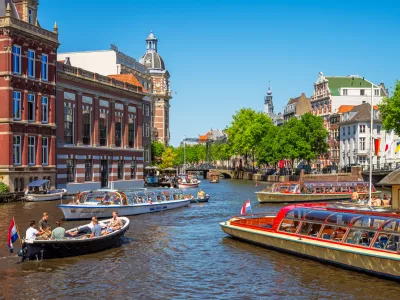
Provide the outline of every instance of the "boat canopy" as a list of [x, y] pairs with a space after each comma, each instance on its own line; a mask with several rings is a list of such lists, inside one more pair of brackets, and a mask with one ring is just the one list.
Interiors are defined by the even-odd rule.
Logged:
[[49, 180], [43, 179], [41, 180], [37, 180], [32, 182], [28, 184], [28, 187], [39, 187], [46, 184], [49, 184]]

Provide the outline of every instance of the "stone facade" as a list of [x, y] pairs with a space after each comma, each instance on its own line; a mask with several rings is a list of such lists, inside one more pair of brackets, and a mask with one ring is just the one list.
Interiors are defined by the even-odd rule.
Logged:
[[284, 119], [284, 121], [287, 121], [292, 117], [300, 118], [301, 115], [311, 111], [310, 99], [303, 93], [298, 97], [294, 98], [291, 98], [286, 106], [285, 106], [283, 115]]
[[30, 181], [38, 179], [49, 179], [54, 188], [56, 180], [56, 163], [55, 159], [56, 143], [55, 97], [56, 79], [56, 59], [58, 44], [58, 29], [55, 24], [53, 32], [40, 28], [37, 18], [38, 1], [2, 1], [0, 4], [0, 46], [2, 50], [0, 54], [0, 96], [2, 100], [0, 111], [0, 142], [2, 150], [0, 154], [0, 179], [9, 186], [11, 191], [22, 191]]
[[57, 187], [66, 188], [69, 193], [90, 189], [95, 189], [104, 187], [115, 188], [129, 188], [143, 186], [143, 175], [144, 165], [150, 161], [150, 153], [148, 148], [144, 148], [144, 142], [147, 136], [147, 146], [150, 139], [149, 127], [143, 124], [151, 124], [151, 101], [144, 100], [145, 96], [142, 86], [122, 81], [68, 65], [63, 63], [58, 63], [57, 68], [58, 77], [57, 92]]

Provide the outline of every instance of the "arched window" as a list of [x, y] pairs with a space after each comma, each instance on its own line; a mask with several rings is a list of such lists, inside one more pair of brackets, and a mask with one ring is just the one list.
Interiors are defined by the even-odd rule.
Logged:
[[18, 192], [19, 190], [19, 178], [15, 178], [14, 181], [14, 192]]

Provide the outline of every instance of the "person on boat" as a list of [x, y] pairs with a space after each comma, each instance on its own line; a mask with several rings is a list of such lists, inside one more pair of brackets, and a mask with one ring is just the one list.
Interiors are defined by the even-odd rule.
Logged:
[[65, 228], [61, 227], [61, 223], [62, 224], [60, 220], [59, 220], [55, 222], [56, 224], [56, 228], [54, 229], [53, 230], [51, 234], [51, 239], [54, 240], [60, 240], [65, 238]]
[[187, 193], [185, 196], [185, 199], [189, 199], [189, 197]]
[[123, 224], [121, 220], [118, 216], [118, 212], [115, 211], [112, 213], [113, 217], [108, 226], [106, 232], [112, 232], [118, 230], [123, 227]]
[[[97, 221], [97, 217], [93, 216], [95, 217], [92, 217], [91, 221], [88, 225], [84, 226], [73, 232], [69, 233], [70, 236], [75, 236], [79, 234], [89, 234], [93, 232], [94, 222]], [[107, 226], [104, 223], [100, 222], [100, 226], [104, 228]]]
[[192, 193], [191, 192], [189, 199], [192, 199], [190, 200], [194, 199], [194, 197]]
[[355, 202], [358, 201], [359, 195], [357, 191], [358, 190], [354, 190], [351, 197], [351, 200]]
[[93, 220], [92, 221], [93, 225], [92, 232], [90, 236], [90, 238], [96, 237], [100, 237], [102, 233], [102, 229], [98, 222], [97, 218]]
[[40, 239], [49, 239], [51, 235], [51, 229], [47, 222], [48, 218], [48, 213], [46, 212], [44, 212], [42, 218], [38, 221], [39, 232], [44, 232], [44, 233], [40, 235]]
[[386, 193], [384, 193], [383, 198], [383, 200], [388, 200], [388, 197]]
[[36, 224], [37, 223], [33, 220], [31, 221], [30, 222], [30, 226], [27, 230], [26, 232], [25, 239], [30, 240], [36, 240], [38, 236], [42, 236], [45, 232], [43, 231], [39, 231], [35, 228]]
[[381, 206], [382, 204], [381, 198], [380, 200], [378, 197], [374, 196], [373, 198], [372, 196], [371, 205], [374, 206]]
[[111, 200], [110, 193], [106, 192], [102, 200], [101, 199], [101, 203], [106, 205], [110, 204]]

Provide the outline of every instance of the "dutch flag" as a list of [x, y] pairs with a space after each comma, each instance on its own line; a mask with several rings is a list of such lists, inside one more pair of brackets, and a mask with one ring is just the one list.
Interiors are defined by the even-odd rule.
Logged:
[[247, 200], [243, 205], [241, 209], [241, 215], [247, 214], [246, 213], [248, 209], [251, 210], [251, 205], [250, 200]]
[[10, 224], [8, 232], [8, 246], [10, 250], [10, 252], [13, 252], [13, 243], [17, 241], [19, 237], [18, 234], [18, 233], [14, 219], [15, 218], [13, 218]]

